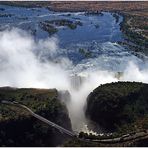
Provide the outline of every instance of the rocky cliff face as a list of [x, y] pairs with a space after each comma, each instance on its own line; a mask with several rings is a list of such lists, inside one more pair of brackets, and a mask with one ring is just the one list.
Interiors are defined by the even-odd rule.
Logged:
[[[33, 117], [26, 111], [21, 108], [15, 106], [5, 105], [0, 103], [0, 146], [57, 146], [63, 143], [68, 137], [67, 137], [52, 127], [50, 127], [40, 121], [39, 121]], [[31, 109], [36, 113], [58, 124], [67, 129], [71, 130], [71, 123], [68, 114], [68, 112], [64, 104], [60, 102], [57, 98], [58, 97], [58, 93], [56, 89], [19, 89], [4, 87], [6, 88], [0, 88], [0, 101], [3, 100], [17, 101], [22, 103]]]
[[117, 131], [124, 132], [135, 131], [135, 130], [148, 128], [148, 123], [147, 125], [148, 117], [148, 86], [147, 84], [132, 82], [118, 82], [116, 83], [106, 84], [98, 87], [91, 93], [90, 94], [87, 99], [87, 106], [86, 113], [87, 117], [96, 122], [102, 127], [110, 131]]
[[[81, 140], [77, 139], [73, 140], [70, 140], [63, 145], [66, 146], [77, 146], [81, 147], [86, 146], [97, 147], [101, 146], [102, 147], [118, 147], [123, 146], [121, 147], [128, 146], [148, 146], [148, 90], [148, 84], [139, 83], [135, 82], [118, 82], [114, 83], [106, 84], [98, 87], [92, 92], [90, 94], [87, 99], [86, 114], [88, 118], [94, 121], [108, 132], [106, 134], [95, 136], [96, 135], [87, 134], [82, 132], [78, 135], [84, 138]], [[107, 141], [105, 142], [98, 142], [102, 139]], [[90, 141], [85, 141], [85, 139], [90, 139]], [[111, 139], [110, 142], [107, 140]], [[112, 133], [110, 136], [110, 131]], [[116, 142], [113, 140], [117, 140]]]

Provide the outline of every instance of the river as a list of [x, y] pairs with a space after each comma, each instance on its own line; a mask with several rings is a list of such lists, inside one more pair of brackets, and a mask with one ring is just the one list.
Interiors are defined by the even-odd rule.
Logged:
[[[118, 18], [117, 20], [114, 15], [108, 12], [103, 12], [100, 14], [93, 15], [91, 14], [87, 14], [83, 12], [72, 13], [68, 12], [54, 12], [44, 8], [32, 8], [14, 7], [10, 6], [0, 5], [0, 14], [7, 14], [12, 16], [6, 16], [0, 17], [0, 30], [2, 30], [14, 27], [20, 28], [27, 31], [34, 36], [36, 40], [43, 39], [50, 37], [55, 37], [58, 41], [60, 50], [58, 52], [56, 56], [57, 60], [61, 56], [66, 57], [72, 61], [74, 65], [71, 69], [73, 73], [78, 73], [81, 71], [88, 69], [88, 70], [97, 69], [104, 69], [118, 71], [122, 71], [126, 66], [128, 61], [132, 59], [134, 61], [143, 62], [134, 55], [130, 49], [121, 46], [118, 42], [120, 41], [124, 41], [124, 36], [120, 30], [120, 24], [123, 19], [120, 15], [117, 14]], [[79, 26], [75, 29], [71, 29], [65, 26], [61, 27], [57, 26], [58, 32], [54, 34], [49, 36], [47, 32], [42, 29], [39, 24], [44, 21], [49, 20], [60, 20], [65, 19], [73, 21], [80, 21], [82, 24], [82, 26]]]
[[[73, 129], [81, 129], [85, 120], [84, 109], [87, 95], [96, 87], [102, 84], [117, 81], [119, 80], [114, 74], [120, 72], [125, 74], [123, 81], [137, 81], [148, 82], [147, 77], [147, 72], [145, 71], [139, 72], [147, 63], [147, 57], [144, 59], [140, 58], [129, 48], [119, 44], [125, 40], [124, 36], [120, 29], [120, 24], [124, 18], [121, 15], [108, 12], [104, 12], [97, 14], [88, 14], [84, 12], [54, 12], [44, 8], [29, 8], [0, 5], [0, 66], [0, 86], [8, 85], [14, 87], [25, 87], [54, 88], [68, 90], [71, 94], [71, 102], [67, 104], [73, 125]], [[67, 26], [57, 25], [54, 26], [58, 31], [51, 35], [40, 26], [40, 23], [47, 21], [58, 20], [64, 20], [81, 23], [73, 29]], [[137, 65], [128, 64], [132, 62]], [[68, 87], [70, 82], [72, 88]], [[45, 50], [49, 48], [50, 46], [50, 50]], [[71, 77], [69, 82], [68, 78]]]

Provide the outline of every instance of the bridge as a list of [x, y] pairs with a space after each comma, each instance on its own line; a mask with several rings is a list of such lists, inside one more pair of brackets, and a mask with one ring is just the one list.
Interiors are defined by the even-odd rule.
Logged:
[[67, 135], [71, 137], [77, 137], [77, 135], [73, 132], [66, 129], [60, 126], [55, 123], [54, 123], [39, 115], [35, 113], [29, 108], [26, 106], [15, 101], [10, 102], [12, 101], [10, 101], [2, 100], [1, 103], [9, 105], [14, 105], [22, 108], [28, 111], [32, 116], [45, 123], [48, 124], [48, 125], [53, 127], [60, 131], [61, 133], [65, 133]]
[[61, 126], [56, 124], [57, 123], [52, 122], [41, 116], [33, 112], [31, 109], [24, 105], [15, 101], [10, 101], [2, 100], [1, 103], [9, 105], [14, 105], [18, 107], [22, 108], [26, 110], [34, 117], [50, 126], [51, 126], [56, 129], [60, 131], [63, 135], [63, 133], [71, 137], [79, 139], [80, 141], [87, 142], [95, 142], [105, 144], [110, 144], [111, 147], [114, 144], [121, 144], [125, 142], [130, 142], [137, 141], [143, 139], [148, 139], [148, 130], [144, 130], [137, 132], [133, 133], [129, 133], [125, 135], [123, 135], [120, 137], [104, 139], [85, 139], [84, 137], [80, 138], [79, 135], [78, 133], [78, 135], [75, 133], [62, 127]]

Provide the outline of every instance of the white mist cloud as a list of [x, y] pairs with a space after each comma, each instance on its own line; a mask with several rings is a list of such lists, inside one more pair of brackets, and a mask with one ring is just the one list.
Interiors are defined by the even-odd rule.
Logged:
[[50, 56], [49, 55], [52, 57], [56, 55], [58, 51], [58, 42], [57, 38], [52, 37], [45, 40], [41, 39], [38, 41], [37, 47], [36, 45], [36, 50], [38, 50], [38, 53], [39, 51], [41, 57], [44, 56], [48, 56], [46, 55]]
[[148, 69], [146, 67], [143, 69], [142, 69], [137, 65], [133, 62], [131, 61], [129, 61], [129, 63], [127, 67], [124, 72], [123, 78], [120, 80], [127, 81], [134, 81], [148, 83], [148, 75], [147, 77], [148, 73]]
[[[82, 128], [83, 122], [85, 122], [84, 110], [84, 106], [86, 102], [86, 98], [91, 91], [101, 84], [103, 84], [118, 81], [115, 77], [115, 73], [107, 71], [102, 71], [98, 69], [94, 71], [82, 71], [85, 73], [84, 80], [80, 89], [76, 90], [71, 87], [70, 73], [67, 69], [74, 66], [68, 58], [58, 56], [59, 50], [58, 43], [59, 41], [55, 38], [49, 38], [42, 40], [35, 41], [33, 37], [26, 33], [26, 32], [19, 29], [14, 28], [11, 30], [6, 30], [0, 33], [0, 86], [22, 87], [49, 88], [56, 88], [59, 90], [68, 90], [71, 94], [71, 101], [67, 104], [71, 118], [74, 129], [78, 129]], [[121, 81], [135, 81], [148, 82], [148, 78], [147, 76], [148, 72], [147, 68], [140, 69], [135, 63], [130, 61], [122, 75]]]
[[37, 56], [33, 51], [39, 50], [39, 48], [43, 56], [42, 52], [49, 53], [50, 53], [52, 57], [56, 52], [57, 48], [56, 39], [50, 38], [52, 39], [42, 40], [35, 42], [33, 38], [25, 32], [19, 29], [14, 29], [12, 30], [7, 30], [3, 32], [0, 33], [0, 86], [4, 86], [8, 85], [14, 87], [37, 87], [48, 88], [67, 89], [68, 87], [68, 82], [67, 78], [68, 78], [67, 74], [62, 68], [59, 64], [54, 63], [50, 61], [42, 62], [40, 60], [40, 56]]

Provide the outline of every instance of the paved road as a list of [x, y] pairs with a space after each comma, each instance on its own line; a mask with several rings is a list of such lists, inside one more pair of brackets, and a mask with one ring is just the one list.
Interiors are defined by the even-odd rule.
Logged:
[[7, 101], [4, 100], [0, 102], [4, 104], [15, 105], [19, 107], [26, 109], [31, 115], [45, 123], [57, 129], [62, 133], [64, 133], [68, 135], [69, 136], [73, 137], [77, 137], [77, 135], [73, 132], [66, 129], [54, 123], [39, 115], [35, 113], [29, 108], [26, 106], [14, 101], [15, 102]]

